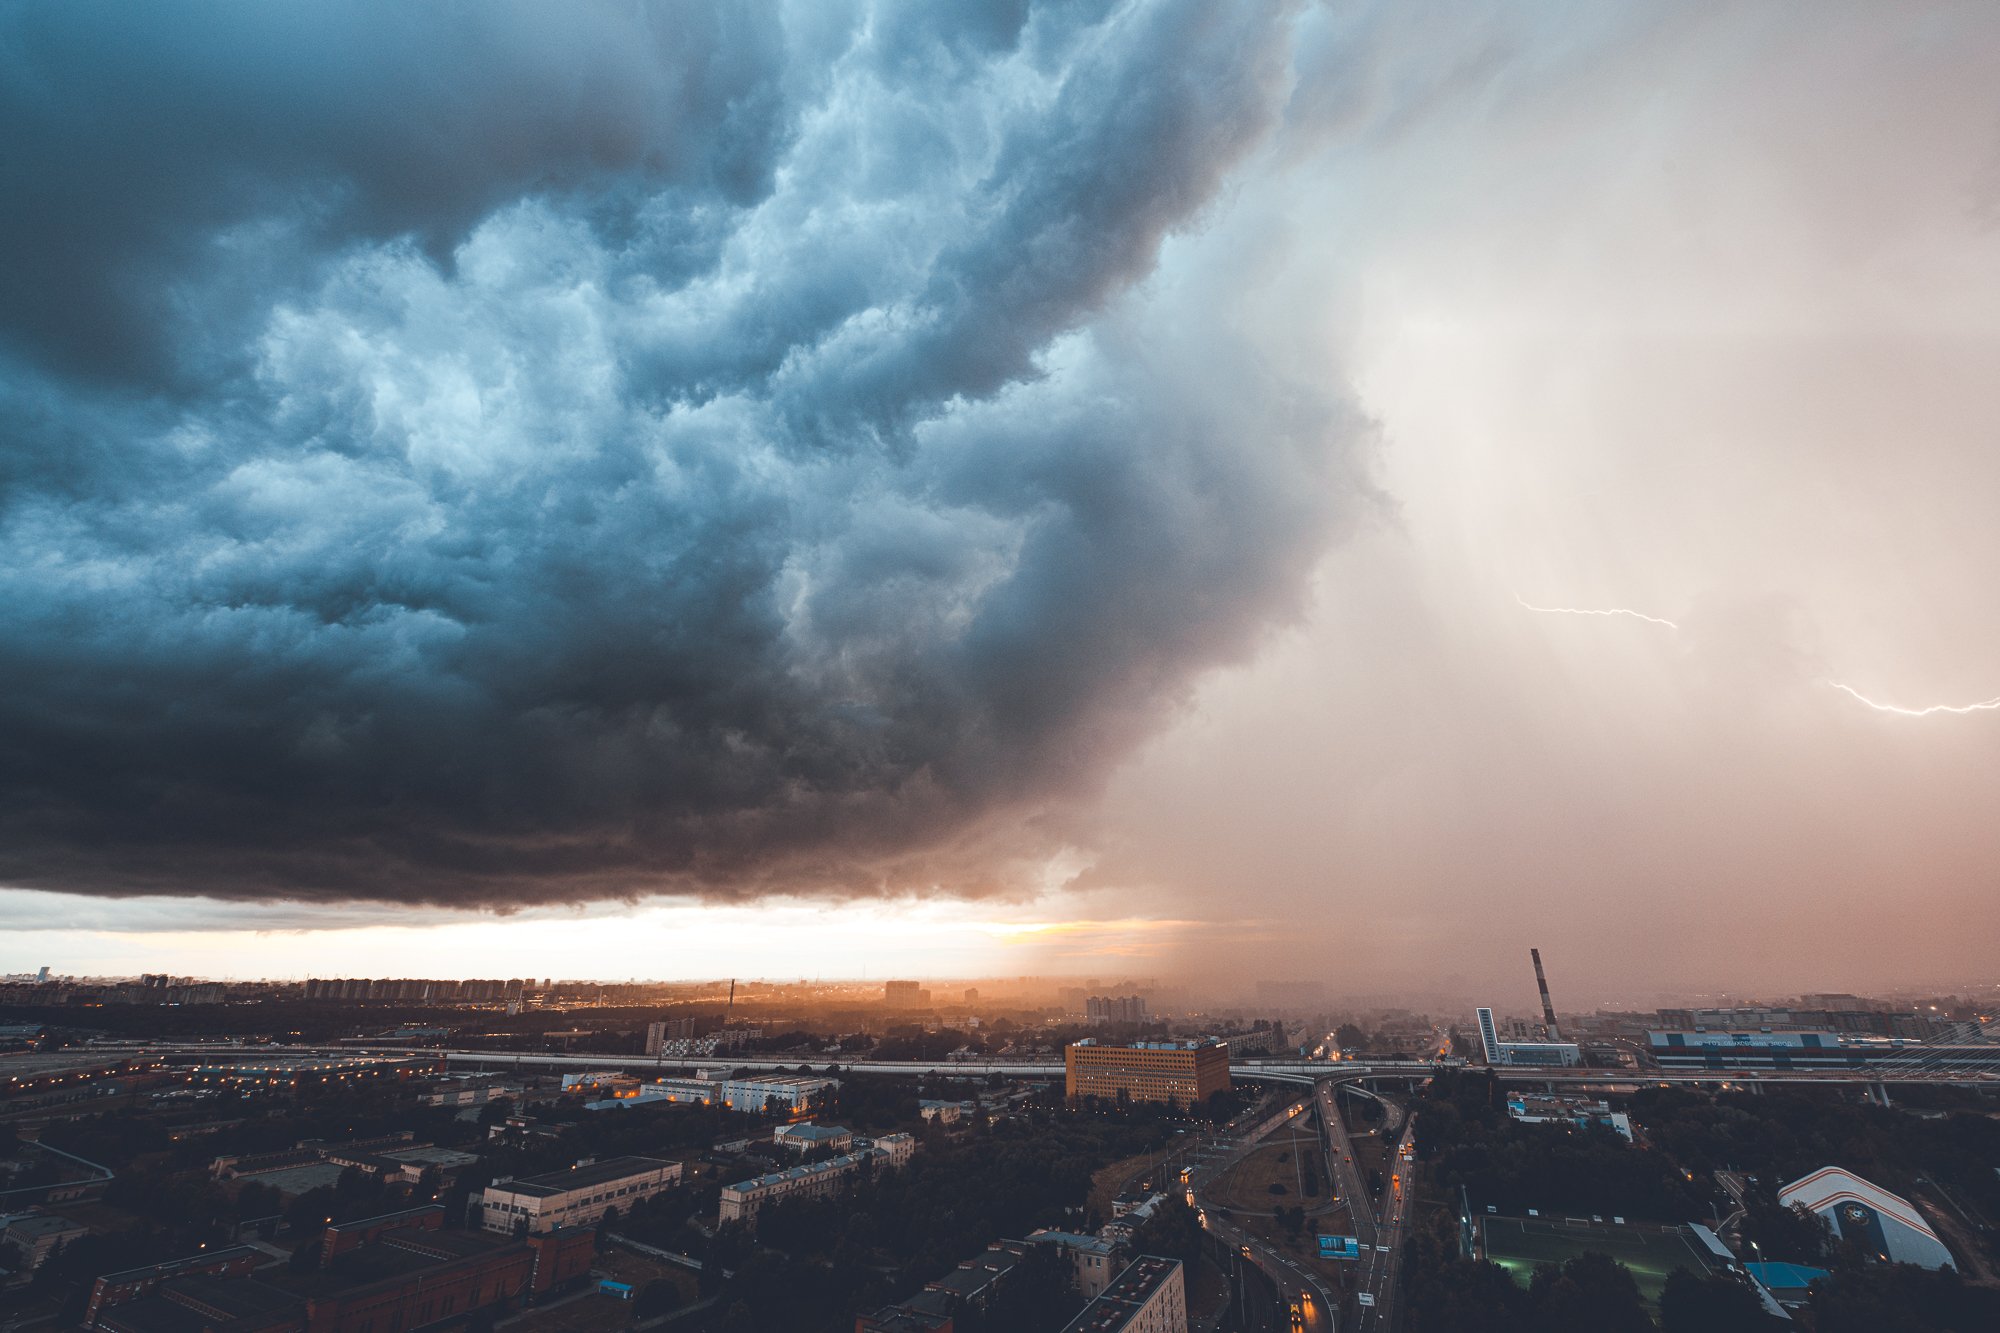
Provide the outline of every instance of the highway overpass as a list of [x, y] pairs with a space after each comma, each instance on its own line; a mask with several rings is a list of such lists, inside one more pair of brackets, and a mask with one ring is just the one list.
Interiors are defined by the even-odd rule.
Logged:
[[[2000, 1073], [1978, 1070], [1884, 1068], [1841, 1070], [1650, 1070], [1490, 1066], [1501, 1082], [1563, 1089], [1786, 1084], [1835, 1084], [1869, 1086], [1885, 1083], [1941, 1083], [1968, 1086], [2000, 1084]], [[911, 1076], [930, 1074], [975, 1077], [997, 1074], [1007, 1077], [1060, 1078], [1065, 1070], [1060, 1061], [836, 1061], [742, 1057], [725, 1059], [683, 1059], [660, 1063], [661, 1068], [728, 1070], [744, 1068], [776, 1072], [794, 1070], [808, 1063], [817, 1071], [837, 1062], [843, 1071]], [[1488, 1066], [1443, 1064], [1425, 1061], [1249, 1061], [1232, 1062], [1233, 1077], [1307, 1083], [1328, 1079], [1340, 1080], [1425, 1078], [1449, 1066], [1483, 1071]], [[517, 1065], [571, 1068], [617, 1068], [637, 1071], [655, 1065], [650, 1058], [533, 1053], [529, 1052], [432, 1051], [455, 1065], [496, 1069]], [[422, 1048], [368, 1048], [407, 1054], [426, 1054]]]
[[[907, 1076], [935, 1074], [962, 1077], [1059, 1078], [1065, 1069], [1059, 1060], [873, 1061], [821, 1056], [778, 1058], [766, 1056], [655, 1059], [643, 1056], [423, 1047], [405, 1045], [346, 1043], [334, 1048], [249, 1046], [218, 1048], [211, 1044], [135, 1044], [131, 1047], [93, 1046], [88, 1054], [109, 1059], [120, 1050], [155, 1055], [198, 1054], [210, 1057], [239, 1053], [247, 1057], [277, 1053], [417, 1056], [441, 1059], [454, 1067], [497, 1071], [511, 1068], [563, 1070], [619, 1069], [636, 1073], [688, 1069], [722, 1071], [746, 1068], [766, 1072], [795, 1071], [806, 1065], [819, 1072], [836, 1063], [842, 1071]], [[1889, 1062], [1875, 1067], [1829, 1070], [1751, 1068], [1634, 1070], [1517, 1066], [1489, 1067], [1501, 1082], [1564, 1089], [1626, 1089], [1647, 1086], [1877, 1085], [1927, 1083], [1974, 1087], [2000, 1085], [2000, 1070]], [[1385, 1061], [1251, 1060], [1231, 1062], [1234, 1077], [1305, 1083], [1327, 1080], [1426, 1078], [1444, 1068], [1488, 1069], [1455, 1061], [1389, 1060]]]

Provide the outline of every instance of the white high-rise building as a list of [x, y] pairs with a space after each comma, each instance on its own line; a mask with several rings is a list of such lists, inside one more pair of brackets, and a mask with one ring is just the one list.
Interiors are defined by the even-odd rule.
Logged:
[[1486, 1062], [1494, 1066], [1576, 1066], [1582, 1063], [1580, 1047], [1574, 1043], [1549, 1041], [1536, 1042], [1504, 1041], [1499, 1037], [1492, 1008], [1480, 1007], [1476, 1011]]

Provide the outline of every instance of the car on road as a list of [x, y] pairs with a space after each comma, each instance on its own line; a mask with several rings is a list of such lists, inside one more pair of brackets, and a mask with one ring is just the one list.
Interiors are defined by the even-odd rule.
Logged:
[[1373, 1307], [1376, 1303], [1374, 1294], [1369, 1292], [1363, 1292], [1357, 1293], [1357, 1300], [1358, 1304], [1364, 1307]]

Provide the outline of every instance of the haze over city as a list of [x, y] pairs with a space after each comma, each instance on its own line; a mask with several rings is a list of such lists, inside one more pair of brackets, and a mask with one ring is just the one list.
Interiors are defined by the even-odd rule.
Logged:
[[1997, 19], [1987, 6], [1487, 6], [1440, 16], [1396, 6], [355, 6], [13, 7], [0, 22], [7, 157], [0, 333], [0, 971], [697, 977], [1146, 975], [1225, 989], [1249, 976], [1326, 978], [1338, 993], [1518, 991], [1522, 950], [1539, 943], [1580, 996], [1988, 986], [2000, 923], [2000, 614], [1995, 616], [2000, 170], [1990, 72]]

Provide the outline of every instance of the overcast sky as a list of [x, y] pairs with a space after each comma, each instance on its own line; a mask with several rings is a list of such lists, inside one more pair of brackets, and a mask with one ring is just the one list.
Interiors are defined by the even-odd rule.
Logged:
[[12, 6], [0, 15], [0, 195], [0, 476], [0, 968], [643, 975], [1026, 971], [1324, 977], [1334, 989], [1525, 987], [1525, 948], [1540, 944], [1570, 1004], [1649, 989], [1848, 989], [1979, 976], [2000, 933], [2000, 709], [1903, 714], [2000, 698], [2000, 89], [2000, 19], [1989, 6], [1380, 6], [814, 4], [784, 6]]

